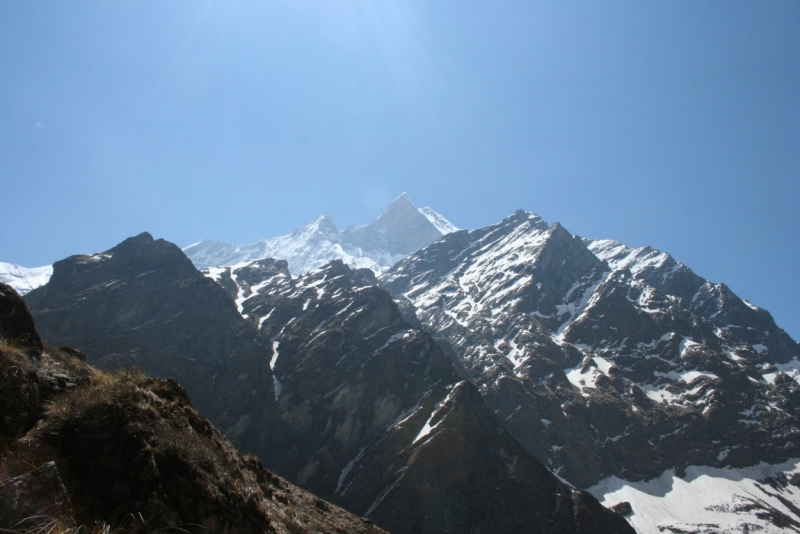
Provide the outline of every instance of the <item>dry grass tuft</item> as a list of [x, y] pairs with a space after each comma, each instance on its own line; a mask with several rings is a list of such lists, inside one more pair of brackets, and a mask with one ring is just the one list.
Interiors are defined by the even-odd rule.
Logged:
[[150, 530], [146, 528], [146, 522], [140, 514], [135, 515], [131, 514], [119, 525], [113, 526], [103, 522], [97, 522], [87, 525], [77, 525], [68, 517], [45, 518], [43, 522], [34, 527], [15, 529], [0, 529], [0, 534], [141, 534], [145, 532], [159, 533], [164, 532], [185, 533], [189, 532], [178, 527]]
[[116, 374], [111, 374], [95, 370], [92, 382], [89, 386], [79, 388], [56, 397], [46, 406], [46, 414], [60, 420], [74, 417], [83, 412], [92, 405], [112, 402], [116, 399], [127, 397], [135, 393], [137, 389], [145, 385], [148, 380], [147, 376], [138, 368], [133, 368], [121, 371]]
[[25, 357], [26, 353], [22, 345], [15, 341], [7, 339], [1, 336], [0, 337], [0, 355], [4, 355], [8, 356], [12, 358]]

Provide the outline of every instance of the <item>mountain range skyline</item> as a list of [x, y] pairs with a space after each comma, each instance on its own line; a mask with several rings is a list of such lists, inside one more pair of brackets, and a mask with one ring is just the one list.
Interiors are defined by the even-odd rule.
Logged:
[[[157, 521], [144, 530], [183, 524], [224, 534], [249, 524], [278, 532], [513, 533], [531, 530], [576, 534], [765, 532], [800, 529], [800, 2], [608, 2], [604, 0], [515, 2], [396, 0], [117, 0], [113, 2], [0, 2], [0, 416], [0, 494], [36, 478], [29, 466], [40, 465], [57, 494], [70, 498], [79, 523], [117, 525], [122, 516]], [[22, 501], [0, 497], [0, 522]]]
[[574, 5], [555, 2], [492, 5], [472, 0], [455, 5], [403, 0], [380, 3], [270, 0], [240, 4], [147, 1], [53, 6], [43, 11], [28, 3], [0, 4], [0, 72], [14, 74], [0, 77], [0, 179], [8, 202], [0, 214], [0, 261], [31, 267], [50, 264], [70, 254], [102, 250], [144, 230], [184, 246], [206, 239], [240, 244], [288, 234], [328, 211], [342, 228], [367, 224], [404, 190], [421, 206], [431, 206], [461, 228], [476, 229], [490, 225], [523, 208], [588, 239], [613, 239], [632, 247], [648, 246], [668, 252], [707, 279], [725, 282], [739, 295], [772, 312], [796, 336], [800, 335], [800, 227], [796, 207], [800, 202], [800, 59], [799, 4], [781, 0], [761, 5], [657, 2], [633, 6], [594, 1]]
[[[350, 225], [341, 232], [330, 213], [320, 215], [306, 225], [295, 228], [293, 232], [283, 236], [267, 237], [253, 243], [242, 245], [233, 245], [224, 241], [216, 242], [206, 239], [184, 246], [183, 250], [189, 255], [200, 269], [220, 265], [229, 265], [250, 259], [272, 257], [279, 259], [288, 259], [298, 254], [298, 250], [286, 250], [286, 240], [291, 243], [299, 233], [307, 232], [310, 236], [337, 232], [346, 238], [347, 233], [357, 229], [361, 231], [381, 224], [379, 220], [398, 210], [397, 205], [424, 217], [440, 235], [460, 229], [444, 215], [429, 207], [416, 209], [408, 193], [404, 192], [392, 200], [384, 212], [370, 223], [360, 226]], [[319, 267], [336, 257], [356, 267], [369, 267], [379, 274], [406, 255], [381, 251], [372, 257], [363, 256], [360, 260], [347, 260], [363, 255], [356, 244], [351, 244], [350, 254], [344, 251], [339, 243], [340, 238], [334, 238], [335, 243], [326, 240], [324, 247], [339, 247], [339, 251], [334, 253], [327, 249], [314, 252], [319, 258], [306, 258], [303, 268], [296, 270], [289, 266], [293, 273], [306, 272], [312, 268]], [[8, 283], [24, 293], [46, 282], [52, 271], [51, 266], [21, 266], [8, 262], [4, 262], [5, 258], [0, 257], [0, 281]], [[754, 297], [742, 295], [735, 285], [726, 280], [707, 279], [725, 283], [744, 299], [755, 305], [768, 310], [774, 315], [778, 324], [796, 339], [800, 337], [800, 324], [792, 324], [793, 309], [786, 309], [785, 305], [771, 308]], [[636, 247], [612, 237], [592, 239], [582, 237], [594, 242], [608, 241], [633, 249], [648, 249], [657, 254], [666, 253], [691, 266], [692, 265], [668, 251], [661, 250], [648, 244]], [[399, 233], [401, 226], [410, 224], [408, 219], [395, 220]], [[416, 243], [413, 251], [431, 241]], [[220, 257], [213, 260], [215, 254]], [[351, 246], [356, 246], [355, 253]], [[440, 222], [434, 224], [438, 217]]]
[[[149, 374], [176, 377], [197, 403], [197, 407], [239, 447], [258, 455], [270, 470], [393, 531], [445, 530], [468, 531], [488, 520], [501, 532], [520, 532], [519, 526], [495, 523], [495, 517], [529, 524], [525, 517], [506, 511], [519, 500], [559, 516], [546, 495], [571, 493], [575, 509], [612, 520], [586, 493], [556, 487], [538, 496], [530, 489], [557, 484], [553, 474], [591, 494], [643, 533], [664, 531], [715, 532], [760, 527], [769, 532], [798, 516], [800, 369], [800, 346], [775, 323], [768, 311], [741, 300], [724, 285], [708, 282], [668, 255], [649, 248], [632, 249], [611, 240], [589, 241], [522, 209], [491, 226], [449, 233], [408, 255], [377, 277], [371, 269], [351, 268], [338, 259], [294, 277], [283, 259], [253, 259], [200, 271], [178, 246], [143, 232], [102, 253], [72, 256], [55, 264], [52, 280], [25, 296], [45, 340], [82, 348], [87, 362], [110, 371], [137, 364]], [[478, 514], [465, 516], [452, 511], [487, 504], [486, 494], [503, 494]], [[411, 202], [401, 198], [389, 211], [414, 215]], [[295, 249], [314, 243], [314, 235], [298, 231]], [[434, 479], [440, 499], [418, 501]], [[316, 234], [339, 239], [333, 227], [321, 226]], [[481, 489], [462, 493], [463, 481], [474, 480]], [[512, 459], [498, 466], [491, 458]], [[693, 494], [691, 510], [683, 502]]]

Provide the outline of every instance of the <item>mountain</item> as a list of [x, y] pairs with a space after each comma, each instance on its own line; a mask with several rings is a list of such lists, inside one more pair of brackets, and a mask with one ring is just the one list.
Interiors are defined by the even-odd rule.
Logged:
[[[351, 226], [340, 232], [330, 214], [324, 214], [305, 226], [296, 229], [292, 234], [263, 240], [247, 245], [235, 245], [207, 240], [185, 247], [184, 252], [199, 269], [237, 264], [254, 259], [267, 258], [287, 259], [292, 274], [300, 274], [322, 266], [338, 258], [354, 268], [369, 268], [378, 273], [383, 271], [410, 253], [429, 244], [443, 235], [459, 230], [443, 216], [429, 207], [415, 208], [407, 194], [403, 193], [388, 208], [383, 214], [370, 224], [358, 228]], [[53, 272], [53, 266], [31, 268], [0, 262], [0, 282], [8, 284], [23, 295], [47, 283]]]
[[50, 283], [26, 295], [41, 332], [47, 339], [79, 347], [89, 362], [110, 370], [135, 364], [157, 378], [175, 377], [184, 384], [200, 415], [210, 418], [238, 448], [258, 455], [266, 467], [298, 485], [393, 532], [520, 532], [535, 526], [542, 532], [632, 532], [625, 519], [601, 506], [595, 498], [560, 481], [510, 435], [495, 414], [487, 408], [474, 385], [458, 376], [449, 358], [427, 333], [409, 323], [388, 292], [378, 287], [372, 270], [349, 268], [339, 260], [299, 277], [292, 277], [286, 261], [265, 259], [199, 273], [179, 248], [144, 233], [102, 253], [57, 261]]
[[402, 257], [431, 243], [446, 232], [442, 231], [457, 229], [440, 215], [429, 208], [417, 209], [412, 203], [408, 196], [404, 193], [390, 204], [386, 211], [370, 224], [357, 228], [353, 226], [348, 227], [342, 234], [343, 243], [362, 250], [375, 251], [385, 251], [393, 257]]
[[352, 270], [339, 261], [293, 279], [284, 261], [266, 259], [208, 272], [235, 298], [241, 312], [271, 338], [274, 350], [270, 364], [274, 373], [282, 440], [257, 450], [267, 465], [281, 465], [285, 476], [326, 499], [374, 519], [376, 523], [393, 532], [517, 532], [529, 530], [568, 532], [623, 532], [627, 526], [622, 518], [602, 509], [588, 495], [560, 482], [508, 434], [499, 419], [485, 406], [475, 386], [459, 377], [447, 357], [428, 335], [407, 322], [387, 292], [377, 287], [372, 270]]
[[23, 295], [47, 282], [52, 274], [52, 266], [47, 266], [31, 268], [22, 267], [18, 265], [0, 262], [0, 283], [5, 283], [12, 287], [18, 292]]
[[0, 450], [0, 528], [10, 531], [111, 531], [159, 532], [166, 529], [210, 533], [245, 532], [297, 533], [383, 532], [371, 524], [290, 484], [265, 469], [255, 457], [241, 455], [219, 431], [196, 413], [186, 392], [175, 380], [152, 379], [133, 371], [110, 377], [87, 366], [80, 352], [66, 347], [56, 348], [41, 340], [24, 300], [7, 285], [0, 283]]
[[289, 235], [263, 240], [246, 245], [235, 245], [207, 240], [185, 247], [184, 252], [199, 269], [231, 265], [262, 258], [287, 259], [291, 274], [301, 274], [322, 266], [333, 260], [338, 259], [355, 268], [369, 268], [376, 272], [382, 272], [408, 254], [431, 243], [443, 235], [458, 230], [454, 225], [430, 208], [415, 208], [407, 194], [403, 194], [394, 200], [383, 214], [369, 224], [358, 228], [351, 226], [340, 232], [330, 214], [322, 215], [308, 225], [299, 228]]
[[[598, 500], [622, 514], [640, 532], [777, 532], [784, 528], [800, 529], [800, 346], [777, 325], [767, 311], [737, 297], [726, 285], [707, 281], [669, 255], [648, 247], [630, 248], [616, 241], [584, 239], [531, 213], [518, 211], [499, 223], [479, 230], [449, 232], [379, 274], [337, 261], [295, 276], [285, 260], [257, 259], [198, 271], [178, 247], [143, 233], [106, 252], [57, 261], [50, 282], [26, 295], [44, 338], [81, 348], [89, 361], [109, 370], [136, 363], [154, 376], [180, 378], [201, 413], [219, 426], [236, 446], [258, 455], [269, 470], [393, 532], [510, 532], [552, 525], [565, 532], [624, 531], [627, 525], [598, 505]], [[423, 229], [430, 218], [400, 198], [367, 229], [338, 230], [322, 218], [310, 234], [343, 237], [366, 246], [377, 242], [401, 255], [414, 241], [391, 234], [399, 219]]]
[[272, 387], [272, 375], [264, 360], [270, 344], [252, 324], [242, 320], [234, 304], [223, 289], [199, 273], [177, 246], [145, 233], [128, 239], [108, 251], [92, 255], [73, 256], [55, 263], [53, 275], [47, 284], [28, 293], [25, 298], [35, 317], [39, 331], [55, 343], [79, 347], [92, 364], [109, 371], [136, 365], [152, 376], [175, 378], [189, 391], [199, 412], [223, 429], [233, 427], [243, 417], [262, 412]]
[[[466, 378], [476, 384], [485, 401], [526, 449], [566, 480], [592, 491], [608, 504], [631, 499], [633, 524], [643, 532], [658, 532], [661, 527], [691, 532], [706, 531], [691, 522], [717, 514], [722, 520], [774, 529], [784, 518], [800, 521], [800, 493], [787, 482], [800, 464], [800, 360], [800, 346], [778, 327], [768, 312], [739, 299], [725, 285], [709, 283], [666, 254], [647, 248], [631, 249], [613, 241], [588, 241], [572, 235], [557, 222], [551, 226], [535, 214], [519, 211], [497, 224], [479, 230], [454, 232], [406, 258], [380, 276], [380, 283], [434, 336]], [[657, 516], [668, 506], [643, 499], [709, 475], [743, 477], [766, 472], [774, 484], [742, 482], [713, 496], [705, 504], [716, 512], [694, 517]], [[761, 462], [778, 467], [746, 472]], [[646, 484], [646, 480], [662, 480], [661, 486]], [[688, 492], [676, 498], [683, 504]]]

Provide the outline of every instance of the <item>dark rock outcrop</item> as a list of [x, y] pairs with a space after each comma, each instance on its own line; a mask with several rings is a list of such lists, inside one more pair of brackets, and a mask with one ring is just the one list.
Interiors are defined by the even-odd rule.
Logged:
[[33, 318], [25, 301], [13, 288], [4, 283], [0, 283], [0, 341], [8, 345], [13, 345], [34, 355], [40, 354], [43, 347], [42, 342], [35, 328]]
[[53, 521], [54, 517], [69, 518], [72, 512], [69, 497], [54, 462], [50, 461], [20, 476], [9, 478], [0, 475], [0, 528], [18, 531], [24, 531], [28, 529], [40, 528]]
[[624, 517], [628, 516], [633, 513], [632, 507], [630, 503], [626, 501], [622, 501], [609, 508], [618, 514]]
[[77, 351], [69, 347], [58, 349], [42, 342], [35, 328], [33, 319], [24, 300], [9, 286], [0, 283], [0, 371], [0, 450], [10, 442], [25, 434], [41, 416], [44, 404], [57, 394], [87, 383], [93, 373], [76, 356]]
[[[4, 402], [21, 391], [30, 390], [28, 416], [20, 419], [3, 419], [4, 442], [0, 448], [0, 529], [72, 528], [78, 525], [109, 525], [120, 531], [150, 532], [176, 527], [184, 532], [221, 533], [275, 532], [280, 533], [382, 533], [369, 521], [357, 517], [294, 486], [264, 468], [257, 458], [240, 454], [216, 427], [196, 413], [185, 390], [174, 380], [151, 379], [136, 370], [113, 375], [95, 372], [83, 362], [78, 350], [62, 351], [44, 343], [42, 353], [35, 358], [20, 349], [9, 355], [5, 348], [0, 348], [0, 396]], [[55, 387], [59, 379], [70, 387]]]
[[36, 318], [37, 327], [45, 338], [57, 343], [79, 347], [90, 364], [112, 371], [135, 365], [145, 370], [149, 375], [176, 378], [190, 393], [199, 411], [224, 430], [247, 418], [260, 418], [265, 410], [270, 411], [272, 376], [268, 365], [269, 347], [252, 324], [242, 320], [235, 305], [222, 288], [200, 274], [177, 246], [144, 233], [126, 240], [107, 252], [86, 256], [74, 256], [55, 263], [53, 275], [49, 283], [29, 293], [26, 298]]

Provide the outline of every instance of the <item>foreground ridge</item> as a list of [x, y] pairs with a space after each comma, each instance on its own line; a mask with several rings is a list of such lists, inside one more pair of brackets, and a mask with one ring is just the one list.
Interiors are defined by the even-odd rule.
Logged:
[[[174, 380], [151, 379], [136, 371], [110, 376], [85, 365], [82, 354], [74, 349], [41, 344], [23, 300], [8, 286], [0, 283], [0, 352], [2, 437], [0, 493], [0, 529], [56, 528], [54, 521], [63, 528], [100, 523], [116, 526], [117, 531], [149, 532], [175, 527], [184, 532], [262, 532], [285, 533], [318, 532], [384, 532], [371, 524], [296, 487], [265, 469], [257, 458], [240, 454], [215, 427], [196, 413], [185, 390]], [[19, 338], [19, 328], [9, 328], [27, 316], [29, 328], [26, 337]], [[21, 342], [8, 343], [12, 335]]]

